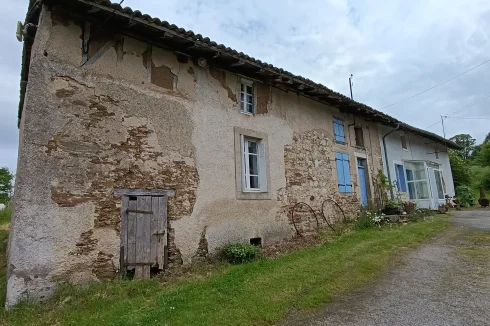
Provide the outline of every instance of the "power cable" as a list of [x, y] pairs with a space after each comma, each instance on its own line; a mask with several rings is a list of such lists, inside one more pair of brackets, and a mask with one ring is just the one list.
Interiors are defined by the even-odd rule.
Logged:
[[[469, 105], [464, 107], [463, 108], [448, 115], [444, 116], [446, 118], [453, 116], [460, 113], [465, 110], [469, 108], [490, 97], [490, 93], [487, 93], [484, 97]], [[441, 121], [439, 121], [427, 127], [426, 128], [426, 129], [441, 123]]]
[[445, 117], [448, 119], [469, 119], [486, 120], [490, 120], [490, 117]]
[[382, 109], [398, 104], [404, 101], [408, 100], [425, 93], [433, 89], [443, 85], [467, 73], [489, 62], [490, 62], [490, 59], [480, 63], [480, 64], [465, 71], [442, 82], [436, 85], [416, 94], [401, 100], [388, 105], [381, 108]]
[[447, 116], [453, 116], [460, 113], [466, 109], [475, 105], [483, 100], [488, 98], [490, 97], [490, 93], [488, 93], [488, 94], [484, 96], [484, 97], [477, 101], [473, 103], [466, 107], [465, 107], [458, 111], [454, 113], [452, 113], [449, 115]]

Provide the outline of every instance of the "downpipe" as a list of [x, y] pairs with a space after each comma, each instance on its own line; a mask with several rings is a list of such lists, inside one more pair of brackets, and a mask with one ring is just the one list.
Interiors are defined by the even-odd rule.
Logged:
[[[386, 145], [386, 137], [393, 133], [394, 132], [400, 129], [400, 123], [398, 123], [396, 127], [392, 130], [383, 136], [382, 139], [384, 153], [386, 165], [387, 173], [388, 180], [390, 185], [392, 185], [392, 181], [391, 176], [390, 167], [388, 159], [388, 155]], [[394, 200], [394, 192], [392, 187], [390, 187], [390, 194], [391, 200]]]

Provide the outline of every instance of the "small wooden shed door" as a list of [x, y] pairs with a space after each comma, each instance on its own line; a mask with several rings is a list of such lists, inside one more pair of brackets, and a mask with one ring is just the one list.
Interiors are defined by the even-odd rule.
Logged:
[[167, 242], [167, 196], [123, 196], [121, 240], [122, 242], [121, 254], [124, 255], [124, 265], [126, 270], [135, 268], [135, 278], [150, 278], [150, 268], [155, 267], [159, 269], [163, 269], [165, 264], [165, 254]]

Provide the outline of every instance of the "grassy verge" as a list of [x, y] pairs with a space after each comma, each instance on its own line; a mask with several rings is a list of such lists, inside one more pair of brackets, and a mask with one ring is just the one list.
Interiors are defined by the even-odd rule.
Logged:
[[40, 304], [22, 304], [10, 312], [0, 314], [0, 319], [7, 325], [221, 325], [271, 325], [283, 318], [290, 309], [306, 309], [319, 306], [337, 295], [347, 292], [377, 278], [395, 259], [401, 249], [413, 246], [447, 225], [447, 218], [437, 217], [432, 220], [400, 226], [386, 227], [380, 230], [376, 228], [350, 232], [333, 241], [318, 247], [303, 249], [272, 260], [263, 260], [247, 264], [223, 267], [202, 279], [185, 280], [162, 284], [155, 280], [145, 281], [115, 281], [92, 285], [86, 288], [65, 287], [50, 301]]
[[469, 266], [471, 265], [476, 266], [477, 270], [472, 277], [478, 277], [486, 281], [490, 275], [490, 231], [474, 231], [467, 235], [463, 239], [469, 244], [461, 248], [458, 248], [456, 252], [460, 255], [461, 258], [466, 262], [465, 266]]
[[0, 209], [0, 226], [6, 224], [10, 223], [11, 216], [12, 210], [11, 206], [10, 206], [3, 209]]
[[[8, 235], [8, 232], [1, 230], [0, 231], [0, 309], [4, 306], [5, 302], [6, 280], [6, 272], [7, 268], [6, 251]], [[0, 315], [1, 317], [1, 312]]]

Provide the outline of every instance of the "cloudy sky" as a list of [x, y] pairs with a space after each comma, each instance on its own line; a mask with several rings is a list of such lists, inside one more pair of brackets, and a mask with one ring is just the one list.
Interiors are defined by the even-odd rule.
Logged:
[[[446, 119], [447, 137], [460, 133], [469, 133], [480, 142], [490, 130], [490, 98], [483, 99], [490, 94], [490, 61], [454, 80], [421, 95], [392, 106], [388, 106], [440, 83], [490, 59], [490, 1], [486, 0], [411, 0], [313, 0], [238, 1], [234, 0], [184, 1], [180, 0], [125, 0], [125, 5], [194, 31], [249, 55], [323, 84], [345, 95], [349, 94], [348, 77], [354, 73], [354, 98], [414, 126], [425, 129], [440, 120], [440, 115], [450, 114], [478, 102], [455, 116], [478, 119]], [[18, 138], [17, 114], [22, 44], [15, 39], [16, 21], [24, 19], [28, 0], [0, 0], [0, 39], [3, 49], [0, 54], [0, 165], [15, 170]], [[433, 126], [428, 130], [442, 134], [441, 123]]]

